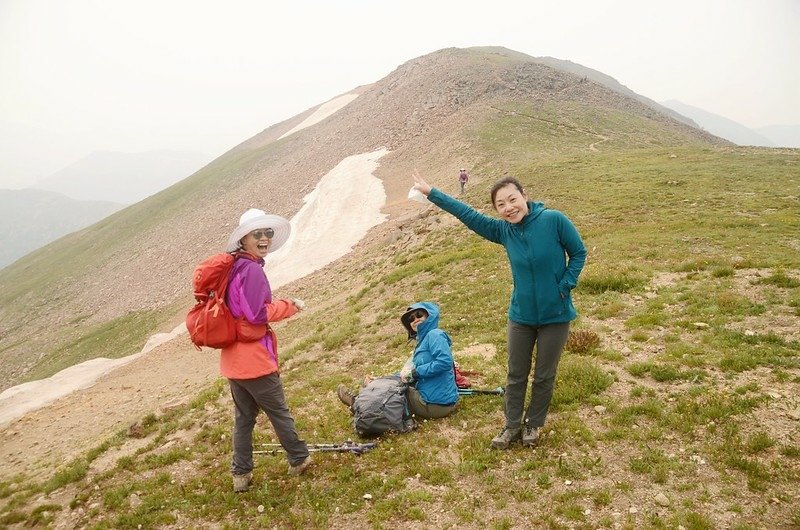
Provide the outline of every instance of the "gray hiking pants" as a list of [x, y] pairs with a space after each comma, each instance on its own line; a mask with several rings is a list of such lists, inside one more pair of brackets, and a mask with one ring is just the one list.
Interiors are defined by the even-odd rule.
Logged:
[[456, 404], [446, 406], [432, 403], [426, 403], [415, 388], [410, 386], [407, 390], [406, 395], [409, 412], [418, 417], [428, 419], [436, 419], [445, 417], [452, 413], [456, 408]]
[[543, 426], [550, 404], [559, 361], [569, 333], [569, 322], [534, 326], [508, 321], [508, 370], [505, 394], [505, 407], [506, 427], [510, 429], [518, 429], [523, 421], [523, 410], [533, 358], [534, 344], [537, 351], [535, 359], [531, 397], [524, 421], [529, 427], [539, 427]]
[[303, 461], [309, 454], [306, 442], [300, 439], [296, 430], [294, 420], [288, 408], [279, 374], [275, 373], [253, 379], [228, 379], [235, 407], [235, 423], [233, 433], [233, 457], [231, 472], [236, 475], [249, 473], [253, 468], [253, 454], [252, 435], [259, 410], [263, 410], [271, 423], [281, 445], [286, 452], [288, 463], [294, 466]]

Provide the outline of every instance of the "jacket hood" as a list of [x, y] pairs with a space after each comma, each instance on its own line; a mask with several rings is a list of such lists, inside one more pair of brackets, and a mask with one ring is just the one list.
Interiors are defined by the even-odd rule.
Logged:
[[[401, 317], [401, 322], [408, 333], [409, 340], [416, 339], [420, 342], [430, 330], [438, 328], [440, 313], [438, 305], [432, 302], [418, 302], [409, 306], [407, 310]], [[423, 309], [428, 313], [428, 317], [419, 325], [416, 333], [411, 327], [411, 313], [417, 309]]]
[[525, 222], [535, 219], [537, 217], [546, 209], [543, 202], [528, 201], [529, 214], [525, 218]]

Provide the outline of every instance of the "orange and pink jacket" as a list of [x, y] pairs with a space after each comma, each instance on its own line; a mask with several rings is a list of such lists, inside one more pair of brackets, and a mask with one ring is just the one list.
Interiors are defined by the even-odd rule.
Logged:
[[240, 253], [234, 263], [226, 296], [226, 302], [232, 314], [237, 320], [237, 334], [240, 340], [232, 345], [222, 349], [220, 360], [220, 371], [223, 376], [230, 379], [253, 379], [279, 371], [277, 338], [268, 324], [293, 316], [298, 310], [291, 301], [281, 299], [273, 302], [271, 288], [263, 269], [264, 260], [250, 254]]

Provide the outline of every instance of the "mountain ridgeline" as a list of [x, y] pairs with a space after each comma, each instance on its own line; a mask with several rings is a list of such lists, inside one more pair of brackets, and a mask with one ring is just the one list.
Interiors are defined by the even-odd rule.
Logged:
[[671, 116], [664, 108], [632, 95], [601, 76], [590, 76], [551, 59], [541, 60], [502, 48], [444, 49], [405, 63], [378, 82], [352, 90], [360, 96], [324, 121], [280, 139], [315, 109], [272, 126], [240, 144], [184, 180], [81, 231], [59, 239], [0, 271], [0, 359], [4, 367], [0, 389], [50, 375], [72, 364], [94, 357], [119, 357], [137, 352], [151, 333], [168, 330], [180, 321], [191, 301], [189, 278], [197, 261], [220, 250], [242, 210], [256, 206], [289, 218], [301, 208], [303, 197], [343, 158], [385, 147], [389, 149], [375, 175], [385, 183], [389, 220], [400, 218], [409, 207], [405, 199], [414, 167], [445, 189], [452, 183], [454, 167], [465, 166], [488, 181], [557, 158], [644, 149], [727, 146], [726, 142]]

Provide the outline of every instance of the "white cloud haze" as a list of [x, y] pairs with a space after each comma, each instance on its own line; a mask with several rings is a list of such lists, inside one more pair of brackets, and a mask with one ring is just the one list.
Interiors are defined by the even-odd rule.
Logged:
[[376, 81], [407, 60], [445, 47], [502, 46], [534, 56], [549, 56], [572, 61], [610, 75], [629, 88], [656, 101], [676, 99], [754, 127], [780, 123], [800, 123], [800, 2], [793, 0], [675, 0], [668, 2], [499, 0], [489, 3], [411, 0], [399, 3], [358, 1], [324, 2], [204, 1], [0, 0], [0, 187], [19, 187], [48, 175], [96, 150], [134, 152], [158, 149], [202, 151], [212, 158], [269, 126], [360, 85]]

